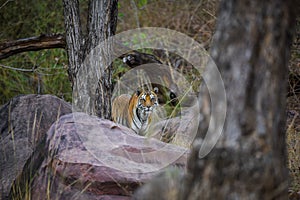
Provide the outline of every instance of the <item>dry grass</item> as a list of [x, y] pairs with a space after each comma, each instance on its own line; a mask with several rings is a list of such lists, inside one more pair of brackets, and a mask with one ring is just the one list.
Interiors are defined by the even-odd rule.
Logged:
[[292, 47], [291, 52], [291, 56], [289, 64], [289, 96], [287, 99], [287, 128], [286, 137], [288, 156], [288, 166], [291, 180], [290, 185], [290, 189], [296, 192], [300, 191], [300, 18], [297, 18], [296, 33]]
[[149, 0], [147, 4], [139, 8], [136, 4], [134, 0], [125, 0], [120, 2], [120, 6], [119, 10], [120, 16], [118, 20], [118, 32], [135, 28], [144, 27], [162, 27], [172, 29], [186, 34], [205, 46], [208, 47], [210, 43], [212, 34], [214, 30], [214, 26], [216, 18], [216, 0], [209, 1], [209, 0], [196, 1], [190, 0], [186, 1], [180, 0], [175, 1], [155, 0]]
[[[211, 1], [205, 0], [196, 2], [191, 0], [186, 1], [180, 0], [176, 1], [154, 0], [149, 0], [147, 4], [140, 8], [136, 5], [134, 0], [125, 0], [120, 2], [120, 7], [119, 11], [121, 14], [118, 24], [118, 32], [140, 27], [164, 27], [179, 31], [188, 35], [204, 45], [208, 49], [210, 46], [211, 39], [213, 34], [216, 17], [217, 4], [216, 1]], [[287, 112], [288, 112], [287, 127], [287, 134], [288, 167], [290, 171], [291, 181], [290, 189], [296, 191], [300, 191], [300, 107], [300, 78], [300, 21], [298, 18], [297, 27], [297, 34], [292, 48], [289, 69], [290, 73], [289, 86], [289, 95], [293, 95], [287, 99], [288, 103]], [[294, 80], [290, 78], [294, 76]]]
[[291, 181], [290, 188], [293, 191], [300, 191], [300, 137], [300, 111], [299, 107], [300, 103], [300, 99], [296, 96], [293, 96], [288, 98], [288, 105], [287, 110], [288, 108], [287, 130], [286, 135], [287, 133], [286, 143], [287, 141], [288, 161], [288, 166], [290, 174]]
[[[209, 48], [214, 29], [216, 8], [216, 0], [211, 1], [205, 0], [199, 2], [191, 0], [186, 1], [180, 0], [176, 1], [154, 0], [149, 0], [145, 6], [139, 7], [136, 4], [134, 0], [124, 0], [120, 2], [118, 28], [118, 32], [140, 27], [164, 27], [179, 31], [186, 34], [202, 44], [207, 48]], [[288, 165], [291, 177], [291, 183], [290, 188], [294, 191], [300, 191], [300, 110], [300, 96], [294, 95], [289, 98], [288, 101], [287, 139], [288, 161]], [[300, 43], [297, 40], [292, 50], [292, 57], [290, 67], [291, 74], [300, 75]], [[16, 197], [13, 199], [30, 199], [29, 185], [26, 185], [25, 196]], [[296, 91], [296, 87], [297, 83], [290, 81], [292, 93]], [[15, 190], [20, 190], [20, 188], [15, 188]], [[297, 32], [300, 32], [299, 27]]]

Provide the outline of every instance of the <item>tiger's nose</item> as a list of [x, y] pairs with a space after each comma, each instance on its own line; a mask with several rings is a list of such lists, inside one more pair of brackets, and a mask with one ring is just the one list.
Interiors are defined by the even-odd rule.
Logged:
[[151, 110], [151, 105], [147, 105], [146, 107], [148, 111]]

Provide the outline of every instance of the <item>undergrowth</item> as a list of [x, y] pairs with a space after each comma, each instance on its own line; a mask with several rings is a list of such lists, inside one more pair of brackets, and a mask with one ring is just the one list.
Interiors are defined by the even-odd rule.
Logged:
[[[207, 49], [209, 48], [216, 18], [215, 14], [216, 10], [216, 1], [210, 1], [206, 0], [197, 2], [192, 0], [184, 1], [175, 1], [153, 0], [151, 1], [123, 0], [119, 2], [119, 11], [117, 32], [140, 27], [163, 27], [173, 29], [186, 34], [202, 44]], [[35, 52], [28, 52], [13, 56], [6, 59], [0, 60], [0, 105], [4, 104], [11, 98], [20, 94], [53, 94], [70, 102], [72, 96], [71, 87], [67, 73], [67, 61], [65, 49], [54, 49]], [[63, 10], [62, 1], [44, 1], [37, 4], [32, 0], [28, 1], [8, 1], [7, 5], [1, 8], [0, 16], [1, 38], [0, 42], [51, 33], [64, 33]], [[300, 191], [300, 122], [299, 115], [300, 111], [297, 107], [300, 103], [297, 92], [298, 88], [297, 83], [289, 81], [292, 95], [293, 93], [292, 103], [288, 102], [288, 112], [293, 111], [287, 122], [287, 136], [288, 164], [292, 181], [290, 187], [293, 191]], [[300, 43], [297, 39], [292, 50], [292, 57], [290, 67], [290, 74], [300, 76]], [[114, 63], [114, 81], [129, 69], [123, 65], [119, 60]], [[80, 0], [82, 8], [82, 15], [87, 15], [87, 0]], [[25, 199], [30, 199], [29, 187], [26, 191]], [[297, 30], [297, 35], [299, 35], [300, 27], [298, 19]], [[85, 26], [85, 20], [82, 25]]]

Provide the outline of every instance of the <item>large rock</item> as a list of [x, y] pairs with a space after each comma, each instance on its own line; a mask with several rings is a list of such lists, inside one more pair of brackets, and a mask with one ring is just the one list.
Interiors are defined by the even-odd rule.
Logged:
[[90, 116], [82, 113], [73, 113], [61, 117], [49, 130], [44, 152], [48, 152], [48, 157], [43, 162], [37, 173], [38, 175], [34, 181], [31, 195], [32, 199], [97, 199], [129, 199], [135, 189], [158, 173], [162, 171], [168, 166], [172, 165], [181, 168], [185, 167], [189, 150], [185, 148], [176, 146], [172, 144], [166, 144], [156, 139], [143, 137], [135, 134], [132, 130], [109, 121]]
[[[0, 108], [0, 141], [1, 145], [0, 152], [0, 170], [1, 176], [0, 195], [0, 199], [9, 199], [8, 196], [12, 185], [20, 175], [28, 159], [33, 153], [44, 138], [47, 131], [50, 127], [60, 116], [71, 112], [71, 105], [58, 98], [50, 95], [22, 95], [14, 98]], [[37, 156], [40, 158], [36, 160], [35, 166], [42, 162], [42, 156]]]

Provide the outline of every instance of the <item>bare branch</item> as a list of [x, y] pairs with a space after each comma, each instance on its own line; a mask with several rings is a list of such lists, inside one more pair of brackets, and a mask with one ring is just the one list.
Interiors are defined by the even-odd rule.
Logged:
[[0, 67], [7, 69], [18, 71], [25, 72], [34, 72], [35, 71], [35, 67], [31, 68], [33, 69], [28, 69], [16, 68], [8, 66], [1, 64], [0, 63]]
[[35, 37], [26, 38], [12, 41], [5, 42], [0, 44], [0, 59], [3, 59], [8, 57], [22, 52], [31, 51], [36, 51], [44, 49], [59, 48], [65, 48], [66, 45], [64, 36], [61, 34], [57, 34], [55, 35], [43, 35]]
[[7, 0], [7, 1], [3, 3], [0, 7], [1, 10], [5, 5], [6, 7], [6, 3], [7, 5], [8, 3], [14, 1], [12, 0]]

